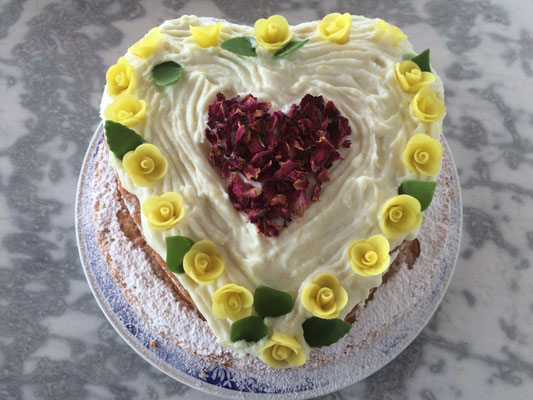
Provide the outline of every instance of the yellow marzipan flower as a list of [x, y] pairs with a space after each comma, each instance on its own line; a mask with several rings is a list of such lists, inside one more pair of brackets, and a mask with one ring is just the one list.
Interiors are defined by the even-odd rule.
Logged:
[[410, 172], [431, 176], [437, 175], [441, 169], [441, 161], [443, 153], [442, 145], [436, 140], [425, 134], [417, 134], [410, 138], [403, 152], [402, 157], [404, 163]]
[[290, 31], [288, 21], [282, 16], [278, 15], [274, 15], [266, 19], [262, 18], [257, 20], [254, 25], [254, 32], [257, 42], [260, 46], [264, 47], [270, 51], [279, 50], [291, 40], [292, 36], [292, 32]]
[[146, 117], [146, 105], [145, 101], [137, 99], [136, 97], [130, 94], [121, 94], [115, 99], [113, 103], [107, 106], [104, 111], [105, 118], [119, 123], [128, 127], [131, 127], [141, 122]]
[[144, 187], [149, 187], [154, 185], [158, 181], [164, 177], [167, 171], [168, 163], [165, 157], [163, 156], [158, 148], [151, 144], [145, 143], [138, 146], [134, 151], [130, 151], [124, 155], [123, 162], [123, 166], [126, 172], [136, 185]]
[[293, 366], [299, 366], [304, 364], [306, 360], [306, 357], [303, 351], [301, 344], [292, 336], [276, 333], [262, 346], [260, 353], [267, 364], [271, 366], [281, 368]]
[[418, 65], [412, 61], [406, 60], [396, 64], [394, 69], [396, 77], [403, 91], [410, 93], [416, 93], [423, 87], [428, 85], [435, 80], [435, 76], [429, 72], [422, 71]]
[[150, 197], [146, 199], [142, 206], [142, 211], [147, 219], [147, 223], [149, 227], [155, 230], [166, 230], [171, 228], [178, 224], [183, 219], [185, 212], [182, 196], [175, 192], [168, 192], [158, 197]]
[[234, 283], [229, 283], [219, 288], [212, 296], [212, 310], [215, 317], [221, 319], [228, 318], [232, 321], [236, 321], [251, 315], [252, 311], [252, 307], [254, 300], [252, 293], [247, 289]]
[[130, 53], [138, 57], [143, 58], [147, 58], [159, 47], [163, 40], [163, 38], [160, 29], [157, 27], [150, 30], [147, 35], [129, 48]]
[[347, 43], [349, 39], [349, 34], [352, 23], [352, 19], [349, 13], [342, 14], [338, 13], [332, 13], [325, 16], [319, 23], [317, 27], [319, 33], [322, 38], [336, 43], [343, 44]]
[[388, 200], [382, 209], [381, 214], [381, 230], [390, 238], [397, 238], [409, 232], [417, 230], [420, 226], [423, 220], [420, 203], [416, 198], [409, 195], [402, 194]]
[[225, 268], [225, 262], [221, 255], [219, 254], [215, 245], [213, 242], [207, 240], [203, 240], [194, 244], [191, 248], [185, 255], [183, 261], [183, 267], [186, 274], [188, 276], [197, 283], [203, 285], [207, 285], [211, 283], [223, 273]]
[[199, 26], [189, 26], [192, 35], [195, 41], [200, 47], [207, 48], [213, 46], [217, 46], [219, 39], [219, 34], [222, 26], [222, 22], [219, 22], [213, 25]]
[[383, 19], [379, 19], [375, 27], [376, 31], [375, 38], [379, 41], [383, 41], [390, 44], [392, 47], [396, 47], [399, 43], [408, 37], [401, 31], [401, 29], [393, 25], [386, 23]]
[[444, 103], [439, 99], [437, 97], [433, 89], [426, 86], [419, 90], [417, 94], [414, 97], [411, 103], [411, 108], [415, 116], [422, 122], [435, 122], [445, 115], [446, 111]]
[[309, 284], [303, 289], [301, 298], [302, 304], [307, 310], [312, 312], [314, 316], [324, 319], [330, 319], [337, 318], [341, 310], [347, 305], [348, 297], [346, 290], [340, 284], [337, 278], [332, 273], [323, 273], [316, 276], [313, 280], [311, 284]]
[[390, 261], [390, 254], [389, 256], [390, 246], [389, 242], [383, 235], [374, 235], [367, 239], [358, 239], [351, 243], [348, 249], [348, 257], [351, 267], [357, 274], [365, 277], [378, 275], [384, 272], [389, 267]]
[[108, 68], [106, 75], [107, 92], [111, 97], [115, 97], [121, 94], [132, 94], [135, 89], [135, 77], [133, 69], [125, 57], [120, 57], [117, 63]]

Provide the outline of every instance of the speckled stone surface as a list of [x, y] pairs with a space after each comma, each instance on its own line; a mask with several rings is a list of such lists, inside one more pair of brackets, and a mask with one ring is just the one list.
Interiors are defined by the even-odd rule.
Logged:
[[74, 227], [74, 201], [79, 170], [88, 144], [99, 121], [98, 108], [106, 70], [133, 42], [161, 21], [187, 13], [224, 18], [252, 25], [256, 18], [281, 12], [292, 24], [320, 18], [328, 12], [338, 11], [383, 18], [401, 27], [419, 51], [431, 46], [433, 62], [445, 82], [448, 115], [443, 129], [454, 153], [462, 183], [464, 204], [464, 229], [461, 251], [455, 275], [440, 308], [422, 333], [398, 358], [372, 376], [348, 388], [323, 397], [329, 399], [530, 399], [533, 390], [533, 193], [533, 35], [530, 18], [533, 13], [533, 3], [526, 0], [433, 0], [429, 1], [403, 0], [274, 1], [270, 0], [189, 1], [181, 0], [137, 1], [44, 1], [0, 0], [0, 251], [0, 399], [204, 399], [209, 397], [174, 381], [149, 365], [124, 343], [100, 312], [83, 275], [76, 246]]

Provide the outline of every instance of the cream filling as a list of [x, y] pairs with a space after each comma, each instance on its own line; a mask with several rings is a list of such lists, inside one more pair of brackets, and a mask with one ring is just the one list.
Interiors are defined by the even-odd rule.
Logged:
[[[348, 43], [341, 45], [320, 39], [317, 30], [317, 21], [291, 26], [295, 40], [311, 39], [305, 46], [285, 59], [273, 60], [265, 49], [257, 48], [257, 58], [240, 56], [217, 47], [200, 48], [189, 33], [189, 25], [209, 25], [214, 21], [186, 15], [179, 19], [165, 22], [160, 27], [164, 40], [163, 46], [146, 59], [125, 54], [135, 72], [137, 84], [135, 96], [147, 102], [147, 119], [132, 129], [158, 147], [169, 162], [168, 174], [152, 188], [136, 186], [122, 168], [122, 163], [110, 153], [110, 159], [125, 189], [137, 196], [141, 204], [149, 197], [175, 190], [183, 196], [186, 212], [184, 219], [174, 228], [164, 231], [150, 230], [142, 214], [143, 233], [148, 243], [157, 253], [166, 258], [165, 236], [184, 235], [196, 240], [213, 240], [226, 262], [225, 272], [211, 285], [203, 286], [197, 284], [184, 274], [177, 275], [220, 342], [243, 355], [247, 353], [257, 355], [262, 343], [231, 342], [229, 336], [231, 321], [214, 318], [211, 309], [211, 296], [223, 284], [234, 282], [254, 292], [259, 283], [292, 293], [295, 305], [289, 315], [264, 319], [270, 330], [295, 336], [308, 355], [309, 349], [303, 337], [302, 322], [313, 315], [302, 307], [300, 297], [303, 289], [320, 272], [334, 273], [348, 293], [349, 301], [338, 318], [343, 318], [357, 304], [368, 297], [369, 289], [381, 285], [381, 276], [361, 277], [351, 269], [345, 252], [353, 240], [381, 233], [378, 214], [385, 202], [396, 195], [399, 184], [405, 179], [424, 179], [408, 172], [401, 159], [402, 152], [409, 138], [418, 133], [426, 133], [438, 139], [443, 123], [422, 123], [411, 114], [410, 102], [414, 95], [402, 92], [394, 73], [394, 66], [405, 53], [414, 52], [407, 39], [395, 47], [374, 40], [376, 20], [354, 15]], [[251, 93], [261, 101], [271, 101], [272, 111], [296, 104], [308, 93], [333, 101], [342, 114], [350, 120], [352, 147], [340, 150], [344, 161], [337, 161], [330, 170], [332, 180], [323, 185], [319, 202], [312, 203], [303, 216], [283, 230], [277, 238], [262, 237], [254, 225], [247, 222], [247, 216], [234, 208], [227, 193], [227, 183], [208, 161], [209, 145], [205, 137], [208, 106], [220, 91], [228, 98]], [[173, 59], [185, 68], [185, 74], [178, 83], [165, 87], [156, 87], [151, 78], [151, 70], [156, 64]], [[237, 36], [253, 36], [253, 28], [224, 22], [220, 35], [220, 41]], [[439, 98], [443, 98], [442, 81], [437, 76], [432, 86]], [[415, 238], [417, 231], [391, 241], [391, 250], [405, 239]], [[100, 114], [113, 101], [105, 92]]]

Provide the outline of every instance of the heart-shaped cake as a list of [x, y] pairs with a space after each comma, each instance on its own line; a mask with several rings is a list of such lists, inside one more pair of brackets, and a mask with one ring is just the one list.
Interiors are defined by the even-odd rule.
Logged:
[[417, 55], [400, 29], [381, 20], [334, 13], [319, 21], [290, 26], [282, 15], [258, 19], [253, 27], [191, 16], [168, 21], [150, 31], [108, 70], [106, 90], [101, 105], [111, 163], [123, 188], [137, 198], [141, 207], [141, 231], [147, 243], [180, 283], [221, 343], [242, 355], [250, 354], [277, 368], [304, 365], [311, 348], [334, 344], [351, 328], [344, 318], [380, 284], [396, 253], [392, 251], [404, 241], [414, 239], [432, 198], [441, 164], [442, 148], [439, 142], [445, 112], [442, 83], [430, 66], [428, 49]]

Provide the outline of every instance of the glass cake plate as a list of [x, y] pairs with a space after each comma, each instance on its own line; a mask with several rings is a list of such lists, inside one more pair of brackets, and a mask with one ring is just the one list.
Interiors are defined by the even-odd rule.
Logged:
[[[459, 183], [454, 161], [446, 141], [442, 138], [447, 174], [444, 178], [447, 182], [446, 190], [449, 197], [448, 228], [442, 250], [434, 260], [432, 279], [417, 291], [421, 300], [414, 305], [401, 310], [388, 321], [380, 325], [379, 334], [366, 336], [357, 347], [349, 349], [333, 363], [325, 363], [319, 366], [295, 368], [258, 373], [215, 364], [170, 343], [142, 318], [127, 301], [123, 293], [111, 275], [97, 242], [93, 222], [93, 210], [90, 203], [90, 189], [94, 174], [95, 163], [99, 148], [104, 144], [103, 128], [101, 124], [94, 134], [83, 163], [78, 184], [76, 204], [76, 232], [81, 261], [89, 285], [102, 311], [120, 336], [142, 357], [167, 375], [194, 388], [213, 394], [230, 398], [245, 396], [249, 398], [304, 399], [333, 392], [361, 380], [375, 372], [392, 360], [411, 343], [431, 318], [442, 298], [451, 279], [458, 254], [462, 221], [462, 207]], [[369, 308], [379, 307], [380, 298], [376, 295]], [[155, 340], [159, 343], [157, 347], [149, 345]], [[333, 346], [344, 346], [342, 340]], [[365, 323], [363, 318], [355, 323]]]

